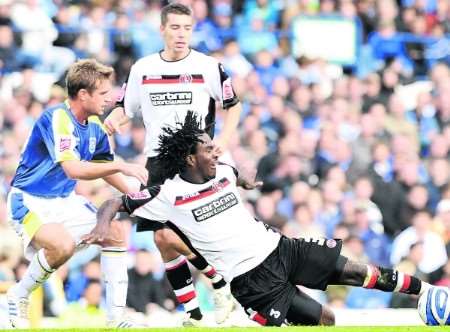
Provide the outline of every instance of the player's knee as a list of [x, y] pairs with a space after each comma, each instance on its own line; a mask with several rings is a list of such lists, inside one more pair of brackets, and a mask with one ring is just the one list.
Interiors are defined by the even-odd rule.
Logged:
[[110, 225], [110, 231], [109, 229], [110, 235], [109, 233], [111, 240], [109, 241], [105, 241], [103, 245], [104, 246], [124, 246], [126, 245], [125, 240], [125, 230], [122, 223], [121, 223], [117, 221], [112, 221]]
[[154, 240], [156, 245], [161, 252], [164, 252], [170, 250], [171, 246], [171, 244], [167, 235], [167, 233], [165, 229], [161, 229], [154, 232]]
[[325, 306], [322, 306], [322, 311], [320, 320], [319, 324], [322, 325], [335, 325], [335, 316], [332, 310]]
[[162, 229], [155, 232], [155, 237], [154, 239], [156, 244], [160, 250], [163, 249], [167, 249], [166, 250], [177, 247], [177, 244], [180, 240], [174, 232], [169, 229]]
[[69, 258], [74, 254], [76, 246], [74, 240], [65, 238], [60, 240], [55, 241], [51, 249], [52, 249], [54, 259], [56, 264], [58, 265], [62, 264]]

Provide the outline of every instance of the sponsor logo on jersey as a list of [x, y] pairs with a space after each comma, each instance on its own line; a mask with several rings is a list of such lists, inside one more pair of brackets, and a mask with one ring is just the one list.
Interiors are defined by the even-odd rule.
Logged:
[[188, 91], [181, 91], [179, 92], [166, 92], [154, 93], [150, 93], [150, 99], [153, 106], [179, 105], [188, 105], [192, 103], [192, 92]]
[[151, 196], [148, 190], [141, 190], [143, 191], [133, 193], [129, 193], [128, 195], [131, 199], [136, 200], [148, 199], [152, 197]]
[[199, 222], [203, 221], [219, 214], [237, 204], [238, 202], [237, 198], [234, 193], [231, 192], [218, 198], [207, 204], [201, 206], [192, 210], [192, 213], [196, 221]]
[[223, 100], [225, 100], [232, 99], [234, 96], [233, 88], [232, 87], [231, 78], [227, 78], [222, 84], [222, 88]]
[[71, 137], [61, 137], [59, 143], [59, 151], [62, 152], [66, 150], [69, 150], [71, 146]]
[[230, 181], [226, 178], [225, 177], [217, 181], [216, 181], [212, 184], [206, 188], [196, 192], [187, 194], [182, 196], [177, 196], [175, 200], [175, 206], [181, 205], [184, 204], [198, 200], [209, 196], [214, 194], [222, 190], [228, 185], [230, 184]]
[[90, 137], [89, 140], [89, 152], [93, 154], [95, 152], [96, 146], [96, 137]]

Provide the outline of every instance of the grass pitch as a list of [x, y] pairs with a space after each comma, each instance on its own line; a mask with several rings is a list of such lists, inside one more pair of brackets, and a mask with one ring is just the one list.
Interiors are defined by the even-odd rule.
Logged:
[[[353, 327], [355, 326], [349, 327], [341, 326], [339, 327], [283, 327], [279, 328], [275, 327], [256, 327], [222, 328], [212, 328], [208, 327], [202, 328], [184, 328], [180, 327], [176, 328], [154, 328], [134, 329], [135, 331], [150, 332], [170, 332], [174, 331], [193, 332], [257, 332], [261, 331], [266, 332], [328, 332], [400, 332], [439, 331], [443, 331], [450, 332], [450, 326], [440, 326], [436, 327], [422, 326], [395, 326]], [[120, 330], [127, 331], [123, 329], [81, 329], [33, 329], [32, 331], [47, 331], [51, 332], [60, 331], [68, 332], [101, 331], [116, 331]], [[31, 330], [19, 330], [1, 330], [4, 331], [29, 331]]]

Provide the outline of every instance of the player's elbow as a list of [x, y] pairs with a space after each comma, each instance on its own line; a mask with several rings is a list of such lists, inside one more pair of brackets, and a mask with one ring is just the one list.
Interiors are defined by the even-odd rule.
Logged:
[[74, 180], [81, 180], [83, 179], [82, 166], [76, 161], [66, 161], [61, 163], [61, 167], [62, 167], [67, 177]]

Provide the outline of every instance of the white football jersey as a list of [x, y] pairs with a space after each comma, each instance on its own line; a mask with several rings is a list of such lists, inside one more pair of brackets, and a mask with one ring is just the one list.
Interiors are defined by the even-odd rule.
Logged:
[[[176, 61], [167, 61], [162, 59], [159, 52], [139, 59], [132, 67], [125, 88], [123, 101], [119, 100], [118, 104], [123, 105], [126, 115], [131, 118], [141, 112], [146, 130], [146, 143], [144, 152], [149, 158], [157, 154], [154, 150], [158, 145], [162, 128], [168, 125], [175, 125], [176, 121], [183, 121], [188, 110], [193, 110], [201, 115], [205, 126], [213, 123], [215, 119], [215, 101], [221, 102], [223, 108], [227, 109], [237, 104], [238, 100], [232, 88], [231, 80], [220, 63], [214, 58], [191, 49], [189, 54], [183, 59]], [[212, 125], [209, 132], [212, 138], [213, 130]]]
[[234, 168], [225, 164], [219, 164], [216, 169], [216, 175], [214, 179], [202, 184], [195, 184], [185, 181], [178, 174], [172, 179], [167, 179], [163, 185], [150, 187], [138, 193], [123, 196], [123, 203], [128, 212], [145, 219], [163, 222], [169, 221], [176, 227], [177, 231], [187, 238], [195, 249], [228, 281], [258, 266], [276, 247], [280, 239], [280, 234], [253, 217], [242, 202], [236, 184], [237, 179]]

